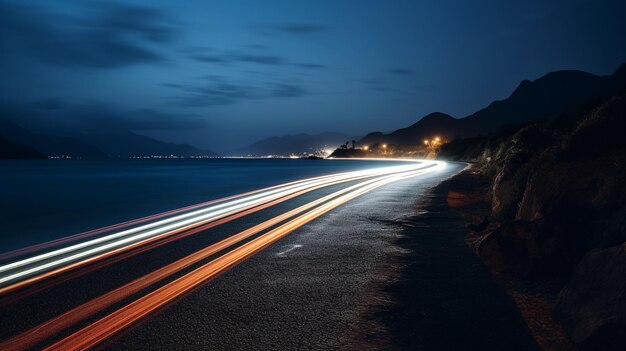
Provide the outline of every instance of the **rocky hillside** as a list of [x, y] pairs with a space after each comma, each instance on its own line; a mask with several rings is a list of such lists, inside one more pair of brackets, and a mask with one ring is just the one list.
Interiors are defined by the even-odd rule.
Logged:
[[447, 140], [451, 140], [458, 136], [463, 136], [467, 135], [464, 130], [462, 124], [456, 119], [444, 113], [436, 112], [425, 116], [417, 122], [408, 127], [400, 129], [388, 134], [377, 132], [370, 133], [359, 141], [359, 145], [372, 145], [376, 143], [384, 143], [404, 146], [421, 145], [422, 141], [433, 136], [437, 135]]
[[626, 64], [622, 64], [613, 75], [599, 76], [580, 71], [567, 70], [552, 72], [533, 81], [523, 80], [508, 98], [493, 102], [486, 107], [468, 116], [456, 119], [446, 114], [438, 112], [427, 115], [409, 127], [400, 129], [388, 134], [377, 132], [369, 133], [357, 143], [360, 145], [370, 145], [376, 143], [383, 143], [401, 146], [411, 146], [420, 145], [425, 139], [437, 136], [449, 141], [461, 137], [470, 137], [489, 134], [505, 126], [518, 125], [552, 117], [558, 114], [575, 111], [581, 108], [587, 102], [596, 99], [618, 94], [626, 89]]
[[626, 141], [623, 134], [626, 129], [626, 96], [622, 95], [606, 99], [597, 99], [574, 112], [564, 113], [553, 119], [516, 128], [503, 129], [488, 136], [457, 140], [442, 147], [440, 154], [441, 158], [475, 161], [481, 172], [491, 178], [491, 214], [488, 225], [474, 226], [477, 253], [488, 266], [500, 274], [535, 281], [557, 281], [562, 283], [555, 314], [573, 341], [584, 349], [603, 350], [626, 349], [626, 340], [621, 336], [626, 327]]

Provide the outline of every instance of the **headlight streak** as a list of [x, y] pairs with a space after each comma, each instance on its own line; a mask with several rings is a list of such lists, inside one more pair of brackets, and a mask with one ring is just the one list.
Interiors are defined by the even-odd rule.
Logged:
[[44, 243], [38, 244], [4, 253], [0, 253], [0, 261], [4, 261], [14, 257], [21, 256], [47, 248], [56, 246], [65, 243], [87, 238], [95, 235], [105, 233], [117, 229], [128, 227], [132, 225], [143, 223], [152, 220], [210, 205], [262, 192], [285, 187], [291, 185], [301, 184], [309, 181], [325, 179], [342, 175], [346, 175], [352, 172], [346, 172], [335, 174], [315, 177], [294, 181], [252, 191], [223, 198], [192, 205], [178, 209], [172, 210], [157, 214], [112, 225], [57, 239]]
[[[181, 295], [221, 274], [253, 255], [279, 240], [293, 231], [329, 211], [355, 198], [386, 184], [430, 172], [426, 170], [421, 170], [379, 178], [361, 183], [356, 186], [298, 217], [234, 249], [125, 306], [70, 335], [62, 340], [50, 346], [45, 350], [82, 350], [90, 348], [100, 343], [121, 330], [156, 310], [173, 301]], [[245, 235], [246, 230], [234, 236]], [[431, 172], [437, 169], [442, 165], [437, 166]]]
[[[399, 175], [393, 174], [361, 182], [296, 208], [220, 241], [192, 254], [143, 276], [60, 315], [36, 327], [26, 331], [0, 344], [0, 349], [10, 351], [30, 348], [63, 330], [114, 304], [191, 265], [201, 261], [285, 220], [351, 191], [385, 179], [393, 178], [397, 179]], [[411, 176], [427, 173], [431, 170], [411, 171]]]
[[68, 270], [96, 262], [111, 257], [107, 261], [87, 267], [88, 269], [63, 276], [61, 281], [51, 282], [35, 289], [30, 289], [4, 299], [0, 300], [0, 304], [10, 303], [30, 294], [54, 285], [58, 283], [122, 260], [134, 255], [163, 245], [171, 242], [203, 231], [272, 206], [311, 191], [328, 186], [342, 183], [346, 180], [340, 180], [326, 183], [305, 189], [257, 206], [252, 206], [242, 211], [217, 219], [211, 219], [196, 223], [188, 227], [183, 227], [171, 232], [163, 239], [156, 237], [124, 247], [96, 256], [90, 257], [89, 259], [58, 268], [56, 270], [48, 271], [43, 274], [23, 280], [11, 285], [0, 288], [0, 296], [21, 288], [33, 283], [53, 276]]
[[84, 232], [38, 244], [4, 253], [0, 253], [0, 261], [4, 261], [18, 256], [22, 256], [30, 253], [35, 252], [62, 244], [87, 238], [96, 235], [112, 231], [113, 230], [123, 228], [161, 218], [171, 215], [222, 202], [261, 192], [270, 190], [289, 185], [302, 183], [314, 179], [321, 179], [329, 176], [320, 176], [320, 177], [305, 179], [269, 187], [231, 196], [192, 205], [136, 219]]
[[44, 273], [64, 265], [71, 268], [77, 265], [70, 265], [81, 259], [88, 260], [104, 252], [119, 252], [118, 248], [135, 247], [137, 243], [169, 235], [174, 230], [190, 226], [204, 224], [208, 220], [216, 220], [229, 214], [262, 204], [304, 189], [338, 181], [346, 181], [418, 169], [432, 168], [438, 165], [437, 161], [423, 161], [418, 164], [377, 168], [360, 171], [343, 173], [335, 175], [325, 176], [289, 183], [285, 186], [277, 188], [272, 187], [267, 191], [240, 198], [204, 209], [197, 210], [136, 227], [56, 250], [0, 266], [0, 273], [7, 272], [0, 277], [0, 285], [6, 285], [0, 289], [0, 295], [8, 290], [6, 286], [35, 275]]

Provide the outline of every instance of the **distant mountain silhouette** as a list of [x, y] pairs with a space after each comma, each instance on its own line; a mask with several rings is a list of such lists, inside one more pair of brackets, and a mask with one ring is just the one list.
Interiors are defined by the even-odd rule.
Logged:
[[468, 137], [491, 132], [509, 124], [521, 124], [551, 117], [561, 113], [573, 111], [592, 100], [617, 94], [626, 91], [626, 64], [622, 64], [614, 74], [609, 76], [597, 76], [586, 72], [570, 70], [552, 72], [534, 81], [524, 80], [520, 84], [508, 98], [500, 101], [494, 101], [488, 106], [464, 118], [456, 119], [442, 113], [431, 113], [409, 127], [397, 130], [388, 134], [378, 132], [370, 133], [360, 140], [359, 144], [387, 143], [401, 145], [417, 145], [427, 138], [437, 135], [447, 140], [451, 140], [457, 137]]
[[153, 155], [166, 156], [172, 155], [181, 156], [215, 156], [211, 151], [201, 150], [186, 144], [174, 144], [161, 141], [145, 136], [130, 132], [98, 134], [72, 134], [68, 136], [56, 136], [40, 133], [35, 133], [27, 130], [10, 121], [0, 119], [0, 135], [4, 135], [11, 142], [33, 148], [48, 156], [68, 156], [74, 158], [93, 158], [147, 156]]
[[294, 154], [311, 153], [324, 148], [334, 149], [340, 145], [355, 138], [343, 134], [328, 132], [314, 135], [303, 134], [280, 136], [275, 136], [258, 141], [250, 145], [240, 149], [232, 151], [230, 154], [236, 156], [255, 155], [253, 156], [270, 155], [285, 155]]
[[0, 135], [0, 159], [44, 159], [47, 157], [35, 149], [31, 147], [19, 144], [11, 141]]
[[93, 134], [77, 135], [78, 139], [88, 142], [104, 152], [111, 157], [120, 157], [147, 156], [151, 155], [166, 156], [172, 155], [181, 156], [216, 156], [211, 151], [201, 150], [187, 144], [174, 144], [160, 141], [150, 137], [137, 134], [130, 132], [124, 132], [120, 133]]
[[0, 134], [14, 143], [28, 146], [37, 150], [47, 156], [69, 156], [75, 158], [106, 158], [105, 154], [96, 148], [88, 144], [74, 138], [62, 136], [57, 136], [30, 132], [14, 123], [6, 120], [0, 119]]

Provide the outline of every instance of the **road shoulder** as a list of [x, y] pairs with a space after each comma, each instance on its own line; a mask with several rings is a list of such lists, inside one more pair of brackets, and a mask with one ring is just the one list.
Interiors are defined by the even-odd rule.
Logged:
[[513, 300], [474, 254], [465, 242], [466, 231], [463, 218], [448, 205], [448, 193], [456, 178], [452, 178], [436, 187], [416, 205], [416, 214], [404, 221], [388, 224], [397, 226], [401, 236], [392, 243], [399, 249], [391, 251], [386, 265], [379, 270], [379, 283], [369, 288], [367, 308], [363, 311], [355, 336], [354, 349], [417, 349], [430, 350], [463, 349], [469, 350], [480, 349], [537, 350], [536, 345]]

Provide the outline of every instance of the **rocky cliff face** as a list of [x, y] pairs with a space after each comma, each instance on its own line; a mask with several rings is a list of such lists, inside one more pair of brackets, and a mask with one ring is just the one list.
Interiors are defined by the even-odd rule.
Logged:
[[626, 291], [626, 243], [612, 247], [594, 250], [588, 253], [578, 265], [569, 282], [561, 291], [557, 313], [572, 339], [585, 349], [600, 350], [625, 349], [626, 345], [623, 334], [626, 329], [626, 305], [625, 301]]
[[483, 171], [492, 176], [492, 221], [496, 223], [483, 233], [476, 250], [484, 262], [496, 272], [532, 280], [553, 279], [565, 281], [558, 303], [558, 314], [573, 340], [586, 349], [626, 349], [626, 340], [620, 336], [626, 328], [626, 175], [626, 138], [622, 135], [626, 128], [626, 96], [612, 98], [586, 112], [573, 116], [564, 116], [548, 121], [527, 126], [506, 137], [499, 136], [499, 143], [487, 140], [479, 141], [485, 148], [476, 147], [473, 156]]

